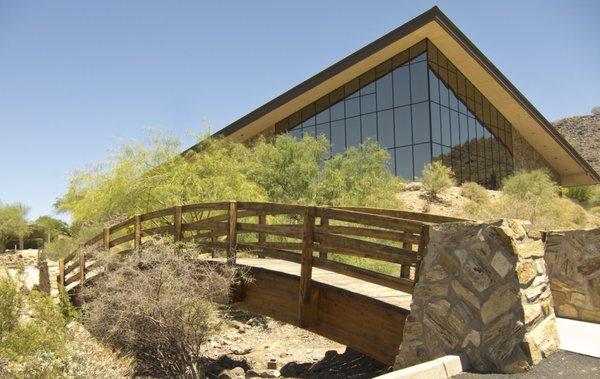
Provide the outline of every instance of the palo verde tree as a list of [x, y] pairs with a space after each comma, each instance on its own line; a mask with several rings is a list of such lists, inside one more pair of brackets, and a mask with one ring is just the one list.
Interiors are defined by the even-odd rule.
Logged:
[[145, 141], [121, 145], [106, 161], [72, 174], [67, 193], [58, 199], [56, 208], [71, 215], [75, 226], [92, 222], [103, 222], [121, 216], [147, 212], [179, 204], [234, 200], [245, 201], [263, 201], [323, 205], [347, 205], [401, 207], [396, 197], [400, 181], [388, 171], [389, 157], [387, 152], [372, 142], [329, 158], [327, 139], [307, 137], [297, 140], [288, 135], [277, 136], [270, 141], [259, 139], [250, 145], [233, 142], [227, 139], [209, 138], [202, 140], [197, 151], [190, 151], [183, 156], [179, 154], [179, 141], [167, 135], [155, 134]]
[[29, 208], [19, 203], [3, 205], [0, 201], [0, 253], [5, 253], [7, 242], [12, 238], [17, 238], [24, 237], [28, 230], [28, 226], [26, 218]]
[[52, 217], [48, 215], [44, 215], [39, 217], [35, 220], [34, 225], [45, 233], [47, 240], [46, 242], [50, 242], [60, 235], [69, 235], [70, 233], [69, 227], [67, 223], [62, 220]]

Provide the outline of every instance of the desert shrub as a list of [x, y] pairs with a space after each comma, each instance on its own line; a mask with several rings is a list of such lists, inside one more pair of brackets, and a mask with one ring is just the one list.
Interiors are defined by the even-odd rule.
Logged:
[[25, 301], [31, 317], [32, 321], [18, 323], [4, 332], [0, 344], [0, 355], [9, 361], [8, 370], [12, 375], [19, 377], [60, 377], [66, 356], [64, 345], [66, 341], [66, 321], [49, 296], [44, 295], [34, 290], [25, 296]]
[[435, 161], [425, 166], [422, 172], [422, 183], [425, 190], [430, 197], [435, 198], [443, 191], [454, 185], [455, 181], [454, 180], [452, 170], [448, 167], [444, 166], [441, 161]]
[[586, 202], [590, 200], [592, 195], [592, 191], [591, 187], [587, 186], [578, 186], [576, 187], [569, 187], [564, 189], [563, 193], [568, 197], [575, 200], [582, 202]]
[[476, 183], [472, 182], [466, 182], [461, 185], [461, 195], [466, 198], [476, 203], [481, 204], [487, 204], [490, 200], [489, 194], [485, 188]]
[[[0, 276], [0, 340], [5, 333], [13, 329], [17, 324], [22, 304], [22, 300], [21, 296], [13, 282], [8, 276]], [[0, 275], [4, 275], [1, 272]]]
[[529, 220], [538, 227], [543, 228], [578, 227], [583, 226], [587, 223], [587, 214], [582, 207], [567, 199], [559, 197], [559, 187], [550, 177], [547, 171], [539, 169], [529, 172], [521, 171], [503, 180], [501, 202], [497, 207], [502, 216]]
[[592, 187], [591, 186], [590, 194], [590, 198], [587, 202], [593, 207], [600, 206], [600, 185], [596, 185]]
[[592, 108], [591, 113], [594, 115], [600, 115], [600, 106], [596, 106]]
[[104, 255], [101, 261], [111, 268], [95, 287], [87, 287], [84, 294], [83, 315], [84, 324], [92, 334], [136, 358], [139, 374], [173, 377], [202, 377], [201, 361], [202, 351], [201, 345], [212, 335], [217, 332], [221, 321], [217, 316], [216, 303], [227, 299], [236, 274], [233, 268], [204, 264], [194, 259], [198, 252], [195, 248], [167, 243], [161, 240], [142, 246], [138, 254], [132, 254], [125, 258], [120, 258], [114, 255]]

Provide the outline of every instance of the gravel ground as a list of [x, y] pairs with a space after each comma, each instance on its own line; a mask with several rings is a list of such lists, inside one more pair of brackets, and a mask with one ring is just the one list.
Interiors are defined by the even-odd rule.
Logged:
[[525, 379], [546, 378], [560, 378], [567, 377], [575, 379], [600, 378], [600, 358], [591, 357], [566, 351], [560, 350], [532, 368], [529, 372], [520, 374], [484, 374], [464, 373], [453, 377], [455, 378], [466, 379], [476, 378], [485, 379], [497, 379], [521, 378]]

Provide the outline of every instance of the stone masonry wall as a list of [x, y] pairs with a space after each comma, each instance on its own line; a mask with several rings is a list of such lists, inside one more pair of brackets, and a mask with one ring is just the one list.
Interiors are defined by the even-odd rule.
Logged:
[[520, 170], [529, 171], [541, 168], [548, 170], [552, 179], [560, 184], [560, 177], [548, 164], [536, 150], [514, 129], [512, 133], [513, 139], [513, 156], [514, 170], [515, 172]]
[[419, 278], [414, 290], [411, 312], [406, 321], [403, 338], [396, 361], [395, 368], [399, 369], [450, 354], [463, 354], [468, 359], [471, 369], [481, 372], [501, 372], [508, 373], [524, 371], [558, 349], [559, 344], [548, 279], [543, 258], [544, 248], [541, 239], [527, 233], [521, 221], [502, 220], [492, 223], [461, 222], [431, 226], [430, 241], [419, 271]]
[[554, 303], [555, 311], [558, 316], [600, 323], [600, 228], [586, 230], [560, 231], [547, 232], [545, 238], [546, 252], [545, 257]]

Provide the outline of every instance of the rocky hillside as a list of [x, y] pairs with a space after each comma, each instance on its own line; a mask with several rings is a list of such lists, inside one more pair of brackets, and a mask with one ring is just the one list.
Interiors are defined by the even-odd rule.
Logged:
[[600, 172], [600, 115], [587, 115], [583, 116], [568, 117], [554, 122], [554, 125], [557, 129], [567, 140], [592, 166], [598, 172]]

